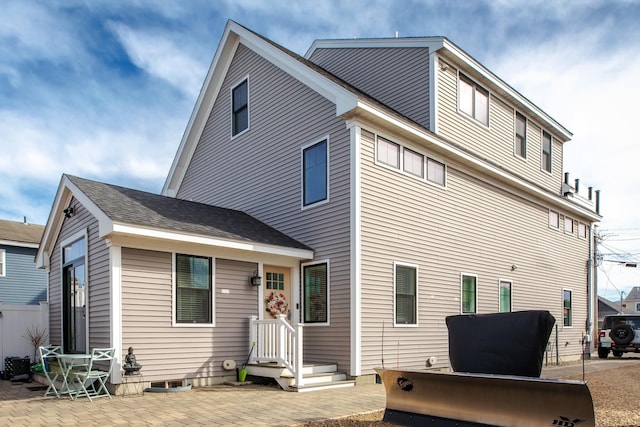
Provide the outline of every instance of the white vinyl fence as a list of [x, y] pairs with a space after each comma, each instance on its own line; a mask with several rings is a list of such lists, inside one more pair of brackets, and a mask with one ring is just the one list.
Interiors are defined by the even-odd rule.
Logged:
[[46, 332], [45, 341], [41, 344], [45, 345], [49, 343], [48, 330], [49, 321], [48, 317], [49, 310], [48, 303], [42, 302], [38, 305], [8, 305], [0, 302], [0, 371], [5, 371], [5, 358], [10, 357], [30, 357], [32, 364], [34, 361], [34, 347], [31, 342], [28, 330], [35, 331], [39, 330]]

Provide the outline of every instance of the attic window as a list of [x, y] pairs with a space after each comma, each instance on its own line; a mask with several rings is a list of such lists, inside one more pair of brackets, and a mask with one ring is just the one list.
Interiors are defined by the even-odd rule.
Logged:
[[248, 92], [248, 79], [245, 79], [232, 89], [232, 136], [235, 136], [249, 128]]
[[459, 84], [459, 92], [458, 94], [459, 110], [463, 113], [473, 118], [477, 121], [487, 126], [488, 126], [489, 112], [489, 92], [465, 76], [460, 73]]

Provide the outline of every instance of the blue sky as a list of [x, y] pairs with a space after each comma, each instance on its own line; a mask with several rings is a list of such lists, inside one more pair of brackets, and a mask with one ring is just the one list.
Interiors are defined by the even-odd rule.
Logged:
[[514, 0], [472, 1], [374, 0], [370, 1], [192, 0], [78, 0], [56, 1], [3, 0], [0, 4], [0, 148], [0, 218], [21, 221], [24, 215], [31, 222], [45, 224], [62, 174], [66, 173], [153, 192], [160, 192], [227, 20], [233, 20], [302, 55], [315, 39], [368, 37], [417, 36], [444, 35], [573, 132], [575, 138], [564, 146], [564, 170], [581, 180], [581, 185], [601, 190], [601, 224], [603, 261], [599, 273], [599, 293], [615, 300], [633, 286], [640, 286], [640, 268], [629, 268], [610, 260], [640, 261], [640, 195], [638, 191], [640, 148], [637, 134], [630, 126], [637, 121], [637, 101], [640, 97], [640, 24], [640, 1], [591, 0], [561, 1]]

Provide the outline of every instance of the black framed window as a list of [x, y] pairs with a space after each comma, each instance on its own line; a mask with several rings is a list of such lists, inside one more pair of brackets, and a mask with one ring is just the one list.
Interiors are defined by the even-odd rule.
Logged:
[[526, 117], [521, 114], [516, 112], [515, 121], [515, 154], [523, 158], [527, 157], [526, 153], [527, 149], [527, 134], [526, 130], [527, 126], [527, 122]]
[[207, 257], [180, 254], [176, 254], [176, 323], [198, 323], [203, 324], [212, 323], [212, 263], [211, 258]]
[[417, 322], [417, 267], [397, 264], [395, 266], [395, 324], [415, 325]]
[[543, 130], [542, 147], [542, 167], [544, 171], [551, 172], [552, 170], [552, 138], [550, 134]]
[[303, 151], [303, 202], [304, 206], [310, 205], [327, 199], [328, 195], [328, 142], [326, 139], [306, 148]]
[[458, 93], [459, 110], [469, 116], [481, 123], [487, 126], [489, 125], [489, 92], [465, 76], [460, 73], [459, 84], [459, 95]]
[[572, 290], [563, 289], [563, 326], [572, 326]]
[[232, 89], [232, 135], [234, 136], [246, 130], [249, 126], [248, 90], [248, 80], [245, 80]]
[[303, 323], [328, 323], [328, 263], [318, 263], [320, 264], [307, 265], [303, 267], [303, 306], [304, 310]]

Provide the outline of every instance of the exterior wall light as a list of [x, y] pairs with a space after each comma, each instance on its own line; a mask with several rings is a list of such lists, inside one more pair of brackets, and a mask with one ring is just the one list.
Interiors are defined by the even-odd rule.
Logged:
[[253, 274], [250, 278], [250, 285], [255, 286], [260, 286], [261, 284], [261, 277], [259, 276], [257, 271], [253, 273]]

